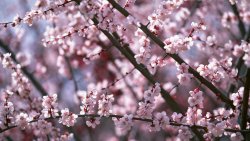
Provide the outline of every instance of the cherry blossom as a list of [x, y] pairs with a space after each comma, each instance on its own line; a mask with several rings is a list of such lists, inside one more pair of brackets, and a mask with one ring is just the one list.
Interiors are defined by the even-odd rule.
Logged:
[[90, 118], [90, 119], [86, 121], [86, 125], [89, 127], [94, 128], [98, 125], [100, 124], [100, 118]]
[[131, 128], [133, 125], [133, 120], [132, 122], [133, 115], [131, 114], [127, 115], [126, 113], [122, 118], [113, 118], [117, 131], [115, 131], [119, 133], [117, 134], [124, 134], [128, 132]]
[[98, 102], [98, 114], [102, 116], [110, 116], [108, 115], [112, 113], [112, 103], [114, 100], [114, 98], [112, 94], [108, 95], [109, 94], [103, 94], [102, 93], [101, 98]]
[[61, 110], [61, 114], [62, 118], [60, 120], [59, 118], [59, 123], [62, 123], [64, 125], [69, 126], [67, 127], [74, 126], [75, 123], [78, 116], [77, 115], [70, 112], [68, 108], [64, 108], [66, 109]]
[[156, 113], [154, 116], [153, 125], [154, 127], [155, 128], [150, 130], [154, 130], [158, 131], [162, 128], [163, 128], [167, 127], [165, 126], [169, 124], [169, 118], [166, 114], [166, 112], [162, 112], [160, 113]]
[[28, 123], [30, 120], [27, 114], [25, 113], [20, 113], [20, 114], [16, 116], [16, 121], [15, 121], [17, 125], [18, 126], [19, 126], [24, 129], [27, 127]]
[[43, 115], [45, 118], [50, 117], [55, 117], [59, 115], [57, 107], [57, 94], [54, 94], [50, 96], [45, 96], [43, 97], [43, 101], [42, 103], [43, 109], [42, 111]]
[[81, 100], [83, 105], [81, 107], [80, 106], [81, 110], [80, 114], [85, 114], [90, 113], [88, 114], [94, 113], [94, 109], [96, 102], [96, 93], [97, 95], [96, 91], [91, 91], [87, 93], [88, 92], [84, 91], [83, 90]]
[[159, 95], [160, 91], [160, 84], [158, 83], [156, 83], [151, 89], [144, 92], [144, 100], [143, 102], [139, 102], [139, 107], [137, 111], [137, 115], [143, 118], [148, 118], [152, 117], [153, 108], [154, 108], [155, 97], [157, 97]]
[[250, 3], [246, 0], [207, 1], [195, 0], [146, 0], [142, 1], [130, 0], [48, 0], [24, 1], [20, 3], [3, 0], [0, 22], [0, 79], [0, 140], [47, 140], [58, 141], [81, 140], [202, 140], [210, 141], [215, 140], [246, 140], [250, 131], [250, 124], [249, 120], [250, 110], [249, 88], [250, 80], [250, 10]]
[[181, 129], [178, 130], [178, 138], [181, 140], [187, 141], [191, 139], [193, 136], [189, 129], [186, 127], [183, 126], [179, 128]]

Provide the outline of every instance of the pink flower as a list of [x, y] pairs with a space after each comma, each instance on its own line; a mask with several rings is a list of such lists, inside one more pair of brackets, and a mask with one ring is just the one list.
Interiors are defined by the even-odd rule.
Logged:
[[69, 113], [69, 109], [68, 108], [64, 108], [66, 109], [61, 110], [61, 118], [59, 119], [59, 123], [61, 123], [66, 126], [71, 127], [69, 126], [74, 126], [75, 123], [78, 116], [77, 115], [70, 112]]
[[0, 114], [3, 115], [9, 114], [13, 114], [14, 110], [14, 106], [12, 102], [6, 101], [8, 102], [3, 103], [0, 108]]
[[47, 118], [53, 116], [51, 117], [55, 117], [59, 115], [58, 113], [57, 104], [57, 94], [54, 94], [50, 96], [43, 96], [43, 100], [42, 104], [43, 108], [42, 112], [44, 117]]
[[208, 131], [213, 134], [214, 137], [218, 137], [222, 136], [223, 133], [226, 125], [225, 121], [222, 121], [222, 122], [215, 124], [209, 123], [208, 126]]
[[14, 64], [11, 58], [11, 54], [10, 53], [6, 53], [5, 55], [4, 53], [2, 58], [1, 56], [1, 61], [4, 68], [12, 69], [10, 68], [12, 68]]
[[25, 129], [28, 125], [31, 120], [26, 113], [21, 113], [16, 116], [16, 121], [15, 121], [17, 126], [22, 127], [20, 128]]
[[56, 100], [57, 102], [57, 94], [54, 94], [50, 96], [43, 96], [43, 99], [42, 106], [49, 109], [50, 108], [52, 108], [56, 106], [57, 105]]
[[242, 15], [244, 23], [248, 24], [249, 26], [250, 24], [250, 11], [244, 11]]
[[185, 141], [189, 141], [193, 136], [191, 132], [188, 127], [183, 126], [182, 125], [178, 131], [178, 135], [176, 136], [178, 136], [180, 140]]
[[188, 99], [188, 102], [191, 107], [197, 106], [201, 108], [203, 108], [203, 100], [202, 91], [196, 90], [198, 91], [191, 91], [189, 92], [190, 96]]
[[180, 65], [176, 63], [178, 73], [188, 73], [189, 66], [188, 65], [184, 63], [180, 64]]
[[153, 109], [153, 105], [151, 103], [139, 102], [139, 107], [136, 113], [137, 113], [138, 116], [142, 118], [151, 118], [152, 116]]
[[117, 131], [118, 132], [121, 134], [125, 134], [126, 133], [130, 130], [133, 125], [133, 114], [128, 114], [130, 115], [125, 114], [122, 118], [113, 118], [114, 123], [115, 123], [116, 128], [118, 128]]
[[169, 117], [167, 116], [165, 111], [161, 112], [159, 112], [154, 115], [153, 123], [154, 127], [154, 129], [151, 128], [151, 130], [160, 131], [161, 128], [165, 128], [166, 125], [169, 125]]
[[193, 76], [192, 74], [188, 73], [185, 73], [177, 75], [178, 81], [181, 85], [188, 85], [190, 83], [191, 79]]
[[102, 93], [101, 98], [98, 102], [98, 114], [102, 116], [109, 116], [112, 112], [112, 102], [114, 102], [114, 98], [112, 94], [106, 95], [108, 94], [103, 94]]
[[89, 127], [94, 128], [98, 125], [100, 124], [100, 119], [102, 119], [98, 117], [94, 118], [95, 117], [91, 118], [89, 118], [91, 119], [86, 121], [86, 125]]
[[43, 137], [50, 133], [51, 133], [53, 128], [52, 123], [48, 122], [44, 120], [39, 120], [36, 122], [30, 124], [32, 124], [32, 128], [34, 132], [34, 136], [35, 135], [39, 137]]
[[134, 4], [136, 0], [126, 0], [125, 6], [123, 7], [127, 8], [130, 7]]
[[222, 20], [221, 21], [223, 26], [229, 28], [231, 28], [229, 27], [233, 24], [236, 24], [238, 20], [236, 16], [235, 16], [233, 12], [225, 12], [223, 15]]
[[177, 122], [181, 122], [181, 120], [183, 116], [181, 113], [178, 113], [174, 112], [171, 117], [173, 121]]
[[239, 92], [233, 93], [231, 94], [230, 98], [233, 102], [233, 103], [236, 107], [240, 107], [242, 103], [243, 99], [243, 95], [244, 87], [240, 87], [238, 91]]
[[164, 49], [165, 49], [167, 53], [174, 54], [176, 54], [180, 52], [188, 50], [191, 47], [192, 43], [192, 38], [186, 37], [181, 36], [183, 35], [173, 35], [175, 36], [170, 36], [172, 37], [168, 38], [164, 41], [165, 45]]
[[94, 113], [94, 109], [96, 102], [96, 98], [97, 92], [95, 91], [91, 91], [87, 93], [88, 92], [82, 91], [81, 94], [80, 98], [82, 102], [83, 105], [79, 108], [81, 108], [80, 114], [89, 114]]

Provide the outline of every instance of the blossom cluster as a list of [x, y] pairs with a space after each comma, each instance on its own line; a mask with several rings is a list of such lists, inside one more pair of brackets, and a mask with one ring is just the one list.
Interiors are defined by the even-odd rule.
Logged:
[[227, 58], [219, 60], [213, 59], [209, 60], [209, 64], [207, 65], [200, 64], [197, 69], [197, 70], [200, 74], [202, 76], [209, 78], [209, 80], [213, 81], [214, 82], [219, 82], [221, 79], [229, 77], [230, 78], [236, 78], [238, 72], [236, 68], [232, 69], [232, 58]]
[[[22, 16], [15, 16], [12, 22], [6, 22], [0, 23], [0, 46], [1, 50], [0, 59], [2, 66], [0, 70], [0, 87], [2, 88], [0, 100], [0, 140], [11, 140], [15, 138], [22, 140], [53, 140], [57, 141], [82, 140], [202, 140], [246, 140], [250, 131], [250, 101], [249, 97], [250, 67], [250, 18], [249, 3], [245, 0], [211, 1], [189, 0], [146, 0], [142, 1], [130, 0], [37, 0], [31, 10], [27, 10], [27, 2], [22, 3], [25, 8], [19, 11], [28, 11]], [[30, 26], [18, 26], [24, 23]], [[144, 134], [145, 130], [151, 133]], [[18, 7], [22, 7], [21, 3]]]
[[[71, 6], [73, 1], [74, 0], [59, 0], [54, 2], [50, 1], [52, 2], [47, 1], [47, 0], [43, 2], [40, 0], [36, 2], [36, 4], [38, 8], [37, 10], [32, 10], [26, 13], [24, 17], [22, 18], [19, 16], [14, 17], [13, 22], [3, 23], [0, 24], [0, 28], [7, 28], [9, 24], [10, 25], [13, 27], [14, 27], [21, 24], [21, 22], [28, 24], [30, 26], [34, 23], [32, 22], [42, 18], [46, 18], [47, 16], [51, 16], [51, 14], [54, 14], [62, 12], [65, 8], [67, 6]], [[44, 10], [45, 9], [47, 10]]]
[[57, 100], [57, 94], [54, 94], [50, 96], [45, 96], [44, 95], [42, 104], [43, 108], [42, 112], [44, 117], [46, 118], [51, 117], [55, 117], [59, 115], [57, 105], [58, 107], [57, 103], [58, 105]]
[[233, 49], [234, 49], [233, 54], [234, 55], [237, 57], [243, 56], [243, 60], [244, 60], [246, 66], [249, 67], [250, 67], [250, 44], [244, 41], [242, 41], [240, 45], [235, 45]]
[[191, 79], [193, 76], [192, 74], [188, 73], [189, 66], [187, 64], [183, 63], [181, 65], [177, 64], [176, 64], [177, 66], [178, 75], [177, 73], [178, 82], [182, 85], [186, 85], [189, 84]]
[[138, 103], [139, 106], [137, 111], [137, 115], [142, 118], [150, 118], [152, 117], [152, 113], [154, 109], [155, 101], [155, 97], [159, 96], [160, 90], [161, 92], [160, 84], [158, 83], [156, 83], [152, 88], [146, 91], [145, 91], [143, 95], [144, 101]]

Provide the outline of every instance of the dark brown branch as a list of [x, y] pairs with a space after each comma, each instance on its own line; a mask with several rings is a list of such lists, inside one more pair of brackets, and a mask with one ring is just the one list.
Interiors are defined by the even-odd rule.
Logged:
[[249, 106], [248, 103], [249, 99], [250, 85], [250, 68], [247, 69], [246, 81], [244, 86], [243, 99], [242, 109], [241, 118], [241, 124], [240, 122], [241, 129], [244, 129], [242, 130], [246, 129], [247, 124], [248, 110]]

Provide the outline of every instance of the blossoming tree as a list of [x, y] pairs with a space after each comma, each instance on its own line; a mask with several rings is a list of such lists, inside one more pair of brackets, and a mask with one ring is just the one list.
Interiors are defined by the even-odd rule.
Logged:
[[1, 67], [0, 84], [1, 88], [0, 111], [0, 139], [9, 141], [14, 140], [36, 140], [40, 141], [49, 140], [55, 141], [74, 140], [106, 141], [115, 140], [199, 140], [203, 141], [220, 140], [230, 140], [235, 141], [250, 140], [250, 95], [250, 3], [246, 0], [84, 0], [43, 0], [29, 1], [3, 0], [0, 18], [0, 57]]

